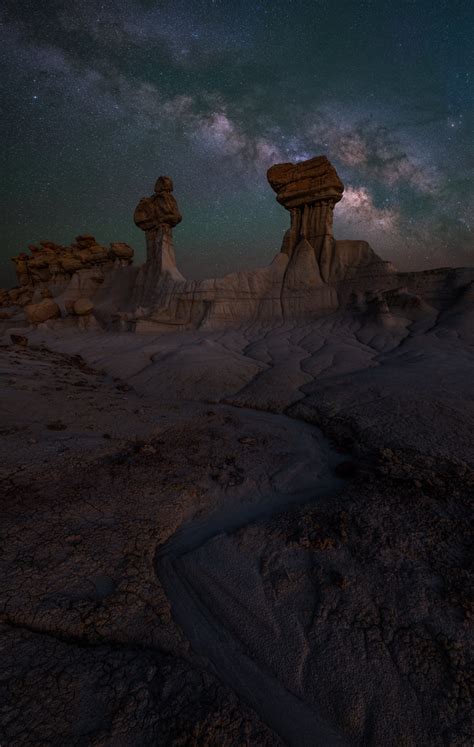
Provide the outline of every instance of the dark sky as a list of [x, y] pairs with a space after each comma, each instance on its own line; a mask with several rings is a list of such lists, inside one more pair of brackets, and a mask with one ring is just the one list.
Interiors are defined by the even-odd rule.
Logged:
[[474, 14], [473, 0], [290, 0], [114, 1], [3, 0], [0, 39], [2, 114], [0, 120], [2, 147], [0, 270], [5, 283], [9, 257], [41, 238], [68, 244], [77, 233], [92, 232], [101, 242], [128, 241], [143, 258], [144, 236], [131, 221], [137, 199], [151, 192], [156, 177], [162, 173], [174, 177], [176, 197], [184, 217], [175, 234], [178, 263], [186, 275], [201, 276], [268, 263], [278, 249], [289, 218], [265, 180], [266, 169], [275, 162], [306, 158], [323, 153], [334, 163], [346, 187], [344, 200], [337, 206], [335, 230], [338, 238], [366, 238], [379, 253], [402, 269], [473, 263], [472, 223], [473, 207], [472, 86]]

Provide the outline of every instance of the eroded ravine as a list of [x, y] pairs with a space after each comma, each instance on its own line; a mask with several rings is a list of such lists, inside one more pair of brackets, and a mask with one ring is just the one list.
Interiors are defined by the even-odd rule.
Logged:
[[[322, 717], [315, 705], [306, 703], [282, 684], [274, 674], [255, 661], [243, 644], [213, 610], [211, 598], [195, 585], [186, 570], [186, 564], [193, 561], [193, 553], [224, 536], [229, 536], [243, 528], [285, 512], [293, 507], [327, 498], [340, 487], [340, 482], [333, 477], [330, 459], [317, 479], [298, 490], [274, 490], [263, 496], [256, 494], [236, 499], [234, 503], [218, 507], [205, 517], [194, 520], [181, 527], [163, 544], [158, 547], [155, 558], [156, 573], [170, 603], [173, 617], [188, 638], [193, 650], [200, 658], [204, 667], [209, 668], [222, 682], [233, 690], [289, 745], [320, 745], [329, 746], [349, 743]], [[260, 413], [265, 417], [280, 419], [285, 416]], [[323, 440], [319, 430], [318, 435], [317, 443], [321, 444]], [[302, 430], [307, 430], [309, 425], [301, 423]]]

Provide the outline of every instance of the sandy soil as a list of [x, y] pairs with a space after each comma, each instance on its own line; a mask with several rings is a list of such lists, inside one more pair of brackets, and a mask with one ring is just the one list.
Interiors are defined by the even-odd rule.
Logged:
[[465, 318], [445, 317], [419, 327], [399, 319], [387, 326], [340, 313], [304, 325], [153, 336], [96, 332], [64, 334], [44, 327], [30, 334], [27, 348], [5, 342], [0, 349], [2, 481], [2, 745], [58, 744], [99, 745], [471, 745], [473, 736], [470, 637], [472, 618], [469, 517], [474, 489], [474, 342]]

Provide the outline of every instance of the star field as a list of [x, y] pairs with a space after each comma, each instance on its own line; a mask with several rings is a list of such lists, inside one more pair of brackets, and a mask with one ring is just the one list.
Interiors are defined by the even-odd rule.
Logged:
[[8, 258], [41, 238], [67, 243], [78, 233], [91, 232], [102, 242], [128, 241], [143, 258], [143, 235], [132, 223], [133, 210], [140, 196], [150, 194], [157, 175], [170, 174], [184, 222], [174, 231], [178, 263], [184, 274], [200, 277], [267, 263], [278, 249], [289, 219], [266, 182], [266, 169], [275, 162], [307, 158], [324, 152], [335, 165], [346, 187], [345, 197], [336, 209], [336, 238], [366, 238], [380, 255], [404, 269], [473, 263], [472, 33], [474, 28], [473, 5], [467, 0], [403, 0], [395, 4], [386, 0], [239, 1], [219, 0], [160, 2], [75, 0], [38, 2], [6, 0], [1, 11], [0, 44], [2, 119], [0, 285], [14, 282]]

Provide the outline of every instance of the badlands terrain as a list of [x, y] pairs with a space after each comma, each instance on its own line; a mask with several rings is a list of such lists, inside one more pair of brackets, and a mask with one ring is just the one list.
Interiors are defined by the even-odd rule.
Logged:
[[48, 242], [16, 260], [19, 288], [4, 292], [0, 313], [2, 648], [0, 739], [1, 745], [344, 745], [464, 747], [472, 744], [472, 501], [474, 490], [474, 268], [399, 273], [364, 242], [337, 242], [332, 235], [332, 211], [344, 187], [324, 157], [296, 165], [281, 164], [269, 170], [269, 182], [292, 217], [281, 251], [267, 268], [206, 281], [186, 281], [176, 267], [171, 230], [181, 219], [168, 177], [159, 178], [153, 196], [139, 201], [134, 220], [146, 232], [147, 262], [135, 269], [128, 246], [116, 243], [107, 249], [83, 235], [68, 249]]

